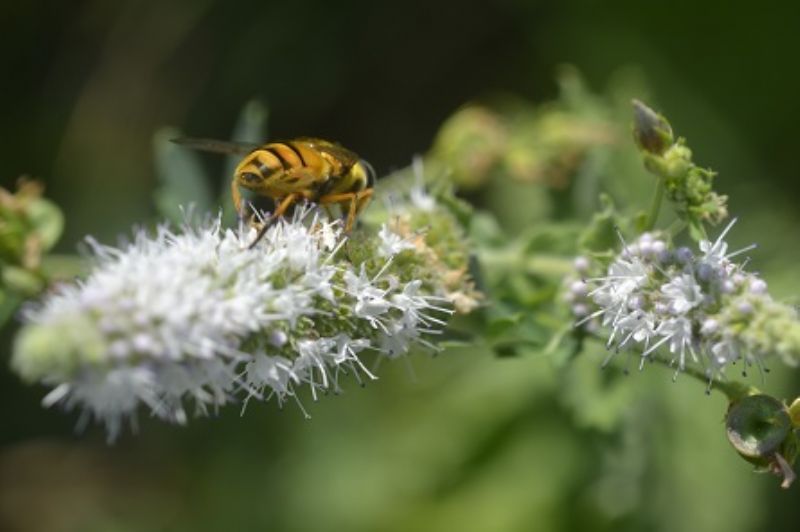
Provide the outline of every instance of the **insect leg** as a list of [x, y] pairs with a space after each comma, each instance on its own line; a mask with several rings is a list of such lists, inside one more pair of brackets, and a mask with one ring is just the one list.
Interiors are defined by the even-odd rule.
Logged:
[[352, 222], [351, 218], [355, 219], [355, 210], [357, 193], [349, 192], [345, 193], [340, 193], [321, 196], [318, 200], [319, 205], [324, 205], [334, 203], [341, 203], [350, 202], [350, 206], [345, 227], [345, 232], [349, 232]]
[[343, 203], [348, 202], [350, 203], [344, 231], [347, 233], [350, 231], [358, 213], [366, 206], [372, 194], [372, 189], [366, 189], [356, 192], [351, 192], [327, 195], [319, 198], [318, 202], [322, 205], [332, 203]]
[[373, 189], [369, 188], [358, 192], [358, 197], [357, 214], [361, 212], [369, 203], [373, 194]]
[[232, 198], [235, 208], [237, 215], [240, 219], [244, 217], [245, 213], [244, 213], [241, 205], [242, 201], [241, 193], [237, 184], [237, 182], [234, 178], [231, 183], [231, 188]]
[[274, 221], [281, 217], [285, 212], [301, 195], [292, 192], [283, 199], [275, 210], [265, 222], [259, 231], [256, 237], [251, 244], [249, 244], [248, 249], [252, 249], [263, 237]]
[[346, 232], [350, 231], [355, 221], [357, 216], [369, 202], [373, 192], [373, 188], [357, 191], [351, 201], [345, 231]]

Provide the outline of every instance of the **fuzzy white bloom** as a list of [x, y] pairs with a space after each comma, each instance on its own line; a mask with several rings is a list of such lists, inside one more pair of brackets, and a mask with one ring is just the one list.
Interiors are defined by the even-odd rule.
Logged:
[[436, 200], [426, 191], [425, 186], [423, 161], [422, 157], [416, 156], [411, 164], [415, 179], [415, 183], [409, 192], [409, 199], [411, 204], [415, 207], [423, 211], [433, 211], [436, 206]]
[[77, 407], [106, 424], [111, 440], [117, 436], [125, 419], [134, 417], [138, 406], [143, 403], [159, 418], [185, 424], [189, 403], [200, 413], [243, 398], [297, 400], [296, 388], [306, 384], [315, 398], [319, 391], [338, 390], [342, 373], [374, 380], [360, 357], [365, 353], [391, 357], [407, 352], [413, 344], [430, 345], [422, 336], [438, 332], [450, 310], [439, 306], [442, 299], [422, 290], [419, 280], [402, 281], [391, 265], [395, 254], [412, 248], [384, 227], [379, 234], [374, 261], [380, 270], [369, 273], [366, 264], [353, 265], [341, 249], [346, 239], [339, 224], [300, 208], [292, 220], [275, 223], [254, 249], [247, 248], [255, 235], [255, 229], [223, 230], [218, 223], [175, 232], [161, 226], [153, 236], [141, 231], [124, 250], [90, 243], [98, 264], [83, 282], [62, 286], [24, 314], [27, 323], [17, 341], [13, 364], [21, 376], [53, 386], [44, 403]]
[[388, 257], [395, 255], [406, 250], [410, 250], [415, 248], [414, 244], [408, 238], [404, 238], [390, 230], [388, 226], [384, 225], [381, 229], [378, 235], [380, 239], [380, 245], [378, 250], [381, 256]]
[[638, 344], [643, 362], [661, 347], [670, 353], [672, 363], [679, 372], [690, 362], [701, 363], [710, 379], [735, 362], [743, 362], [745, 368], [754, 364], [762, 370], [765, 356], [778, 353], [787, 363], [794, 364], [800, 356], [800, 322], [794, 308], [776, 302], [768, 295], [765, 282], [730, 259], [735, 256], [750, 250], [753, 246], [731, 253], [723, 239], [732, 226], [732, 221], [714, 242], [704, 241], [699, 243], [700, 252], [697, 256], [686, 247], [672, 251], [667, 241], [646, 233], [624, 248], [608, 267], [606, 276], [585, 280], [595, 287], [586, 294], [585, 287], [573, 283], [566, 294], [579, 325], [596, 328], [592, 323], [599, 319], [599, 325], [610, 328], [607, 347], [614, 348], [607, 361], [622, 348]]
[[674, 315], [683, 315], [703, 302], [703, 293], [699, 284], [693, 275], [684, 273], [676, 276], [666, 283], [661, 288], [667, 307]]

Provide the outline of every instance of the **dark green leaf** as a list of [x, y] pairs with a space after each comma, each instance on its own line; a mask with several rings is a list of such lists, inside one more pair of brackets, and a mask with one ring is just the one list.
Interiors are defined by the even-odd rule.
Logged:
[[489, 321], [486, 327], [486, 335], [490, 338], [495, 338], [501, 336], [520, 323], [523, 315], [518, 313], [510, 315], [494, 318]]
[[156, 205], [161, 215], [176, 223], [184, 222], [185, 216], [181, 209], [191, 206], [202, 214], [214, 211], [218, 208], [213, 201], [208, 179], [196, 153], [170, 141], [181, 136], [179, 131], [173, 128], [161, 128], [154, 136], [155, 165], [159, 186], [155, 194]]
[[4, 290], [0, 289], [0, 327], [4, 325], [14, 314], [21, 302], [21, 297], [11, 294]]

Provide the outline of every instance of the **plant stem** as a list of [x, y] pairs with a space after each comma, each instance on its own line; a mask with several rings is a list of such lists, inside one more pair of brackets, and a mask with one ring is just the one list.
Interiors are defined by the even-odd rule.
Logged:
[[534, 256], [528, 256], [520, 250], [510, 249], [497, 250], [493, 249], [478, 250], [479, 261], [487, 270], [503, 272], [521, 271], [527, 274], [540, 275], [547, 277], [561, 278], [573, 271], [572, 260], [561, 256], [549, 254], [538, 254]]
[[[757, 389], [737, 381], [722, 381], [718, 379], [709, 378], [704, 370], [690, 366], [687, 366], [680, 372], [706, 384], [708, 393], [712, 390], [717, 390], [725, 394], [729, 401], [731, 402], [746, 395], [752, 394]], [[660, 355], [656, 355], [652, 360], [663, 366], [671, 368], [675, 366], [670, 361]]]
[[681, 233], [687, 227], [687, 223], [682, 220], [676, 220], [668, 227], [666, 232], [673, 238], [677, 237], [677, 235]]
[[[708, 393], [713, 390], [717, 390], [723, 393], [728, 399], [730, 403], [739, 398], [759, 392], [756, 388], [737, 381], [722, 381], [718, 379], [709, 378], [704, 370], [691, 366], [687, 366], [680, 372], [697, 380], [705, 385]], [[655, 354], [650, 360], [664, 367], [672, 369], [674, 365], [670, 360], [659, 354]], [[603, 341], [597, 334], [591, 334], [590, 337], [603, 343]]]
[[665, 190], [664, 178], [658, 176], [657, 181], [657, 185], [645, 225], [644, 230], [649, 231], [654, 228], [658, 218]]

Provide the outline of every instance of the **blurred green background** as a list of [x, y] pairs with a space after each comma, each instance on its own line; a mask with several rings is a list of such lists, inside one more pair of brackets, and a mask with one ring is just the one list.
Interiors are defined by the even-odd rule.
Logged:
[[[68, 224], [59, 250], [72, 251], [87, 232], [107, 242], [154, 216], [152, 138], [158, 127], [171, 124], [194, 136], [228, 137], [243, 104], [254, 97], [268, 102], [270, 137], [312, 135], [338, 140], [370, 160], [381, 175], [408, 164], [413, 154], [427, 151], [441, 123], [464, 103], [514, 95], [542, 103], [556, 96], [555, 70], [565, 62], [577, 66], [591, 88], [601, 93], [621, 79], [640, 79], [649, 99], [689, 141], [699, 162], [719, 171], [718, 189], [731, 196], [731, 212], [739, 216], [734, 243], [760, 242], [754, 262], [776, 292], [797, 301], [800, 178], [797, 165], [800, 7], [797, 3], [536, 1], [388, 3], [304, 1], [47, 2], [31, 0], [0, 5], [0, 179], [7, 188], [23, 173], [44, 180], [48, 195], [64, 208]], [[728, 446], [722, 430], [723, 398], [706, 398], [695, 381], [669, 382], [668, 373], [655, 368], [605, 389], [594, 360], [583, 358], [564, 376], [536, 355], [498, 361], [477, 349], [412, 360], [413, 373], [401, 363], [383, 367], [381, 381], [313, 405], [309, 423], [292, 407], [281, 413], [274, 404], [252, 405], [242, 419], [234, 407], [180, 429], [142, 419], [141, 433], [106, 447], [100, 428], [74, 435], [75, 416], [39, 408], [43, 389], [25, 387], [6, 369], [0, 370], [0, 530], [8, 530], [682, 530], [795, 530], [800, 519], [797, 487], [783, 493], [772, 478], [753, 474]], [[780, 396], [800, 392], [800, 378], [777, 370], [767, 388]], [[222, 178], [223, 160], [210, 157], [207, 164]], [[13, 329], [7, 326], [1, 342], [7, 355]], [[588, 391], [563, 394], [564, 386]]]

